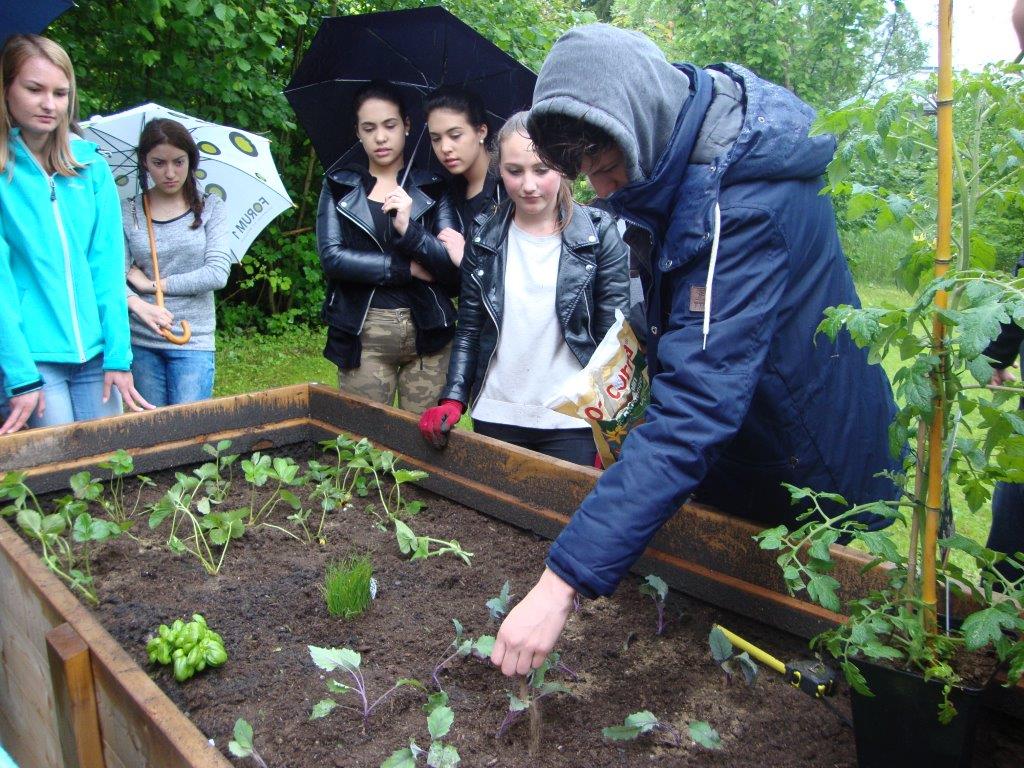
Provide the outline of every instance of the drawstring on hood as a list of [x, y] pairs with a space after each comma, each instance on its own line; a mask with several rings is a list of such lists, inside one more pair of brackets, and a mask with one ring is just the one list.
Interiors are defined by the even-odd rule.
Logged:
[[707, 339], [709, 334], [713, 284], [719, 246], [721, 225], [721, 213], [719, 205], [716, 201], [714, 208], [714, 215], [713, 238], [707, 277], [705, 284], [705, 291], [702, 332], [703, 336], [702, 350], [706, 350]]
[[591, 24], [569, 30], [553, 46], [538, 76], [531, 114], [553, 113], [581, 119], [608, 133], [622, 149], [629, 181], [647, 181], [668, 146], [680, 111], [689, 96], [690, 82], [686, 74], [669, 63], [659, 48], [641, 33], [622, 29], [606, 24]]

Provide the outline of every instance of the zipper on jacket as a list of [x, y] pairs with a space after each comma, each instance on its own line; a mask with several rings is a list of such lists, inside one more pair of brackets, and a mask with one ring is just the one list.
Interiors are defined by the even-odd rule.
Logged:
[[[361, 222], [344, 207], [339, 210], [339, 206], [335, 206], [335, 210], [339, 212], [358, 227], [370, 237], [377, 246], [383, 255], [385, 251], [372, 231]], [[363, 316], [359, 325], [357, 335], [361, 333], [368, 315], [368, 312], [372, 305], [372, 300], [376, 290], [376, 285], [371, 290]]]
[[448, 326], [447, 319], [445, 315], [444, 311], [438, 299], [436, 292], [434, 288], [430, 286], [428, 286], [430, 292], [439, 311], [439, 314], [441, 318], [443, 323], [443, 327], [447, 328]]
[[56, 195], [55, 180], [56, 173], [48, 175], [19, 134], [18, 139], [27, 155], [48, 181], [50, 189], [50, 201], [63, 253], [65, 279], [65, 283], [68, 296], [73, 332], [80, 363], [86, 362], [84, 346], [82, 340], [76, 299], [71, 271], [71, 258], [65, 230]]
[[482, 392], [486, 380], [486, 376], [491, 363], [500, 343], [501, 326], [497, 319], [495, 314], [486, 298], [482, 284], [474, 273], [471, 273], [474, 281], [480, 289], [481, 301], [496, 328], [496, 340], [486, 363], [480, 385], [475, 397], [472, 398], [472, 402], [468, 404], [467, 412], [471, 413]]

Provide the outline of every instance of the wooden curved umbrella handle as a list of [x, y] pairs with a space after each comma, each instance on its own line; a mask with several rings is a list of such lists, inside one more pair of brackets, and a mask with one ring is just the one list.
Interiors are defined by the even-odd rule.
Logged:
[[[143, 206], [147, 223], [147, 228], [151, 254], [156, 300], [157, 306], [164, 307], [164, 298], [162, 288], [152, 219], [146, 194], [142, 192]], [[184, 345], [191, 339], [191, 333], [190, 324], [185, 320], [180, 320], [182, 331], [180, 336], [175, 334], [169, 329], [161, 329], [160, 333], [167, 340], [177, 345]]]
[[192, 334], [189, 322], [185, 320], [180, 321], [182, 332], [180, 336], [176, 335], [169, 329], [161, 329], [161, 335], [167, 340], [178, 345], [185, 345], [190, 339]]

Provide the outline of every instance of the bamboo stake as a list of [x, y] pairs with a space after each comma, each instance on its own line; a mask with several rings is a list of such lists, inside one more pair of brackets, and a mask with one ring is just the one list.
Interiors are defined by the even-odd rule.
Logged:
[[[923, 618], [927, 630], [934, 631], [936, 626], [936, 553], [942, 494], [942, 469], [945, 404], [944, 382], [946, 365], [944, 352], [945, 330], [936, 311], [933, 320], [933, 353], [940, 358], [939, 370], [932, 374], [933, 410], [929, 439], [928, 462], [928, 488], [922, 550], [921, 593], [926, 609]], [[939, 63], [937, 103], [938, 141], [937, 238], [934, 274], [937, 278], [943, 276], [948, 270], [951, 259], [953, 125], [952, 120], [952, 0], [940, 0], [938, 26], [939, 37], [938, 54]], [[939, 290], [934, 298], [937, 310], [948, 307], [948, 293]]]

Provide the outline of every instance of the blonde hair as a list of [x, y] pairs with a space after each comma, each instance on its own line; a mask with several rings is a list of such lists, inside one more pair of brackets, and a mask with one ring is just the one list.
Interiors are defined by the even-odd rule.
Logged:
[[0, 171], [14, 172], [7, 164], [12, 158], [9, 144], [11, 128], [15, 127], [7, 107], [7, 91], [25, 63], [31, 58], [41, 57], [62, 71], [69, 83], [68, 106], [67, 112], [58, 116], [57, 126], [47, 138], [43, 148], [43, 156], [47, 170], [66, 176], [76, 176], [76, 169], [85, 167], [76, 161], [71, 151], [69, 132], [77, 116], [78, 102], [76, 83], [72, 63], [66, 51], [56, 42], [38, 35], [17, 34], [10, 37], [0, 52]]
[[[504, 144], [514, 133], [532, 141], [527, 128], [528, 111], [521, 111], [510, 116], [497, 134], [494, 146], [496, 164], [500, 167], [501, 157], [501, 151]], [[565, 230], [572, 218], [574, 201], [570, 184], [563, 175], [560, 182], [557, 201], [558, 205], [557, 214], [558, 218], [557, 231], [561, 232]]]

